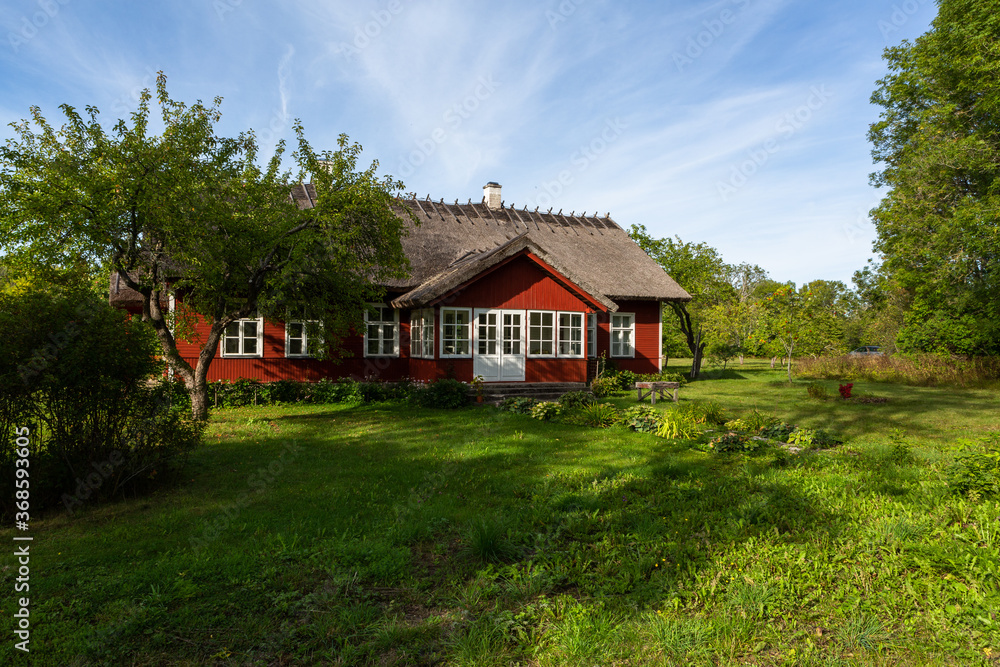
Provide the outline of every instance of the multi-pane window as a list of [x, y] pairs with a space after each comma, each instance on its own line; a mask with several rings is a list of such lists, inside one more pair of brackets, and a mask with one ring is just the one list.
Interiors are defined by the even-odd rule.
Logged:
[[410, 348], [412, 357], [434, 358], [434, 314], [433, 310], [412, 311], [411, 318], [411, 339]]
[[528, 315], [528, 354], [534, 356], [555, 356], [555, 328], [554, 323], [555, 313], [540, 311], [530, 311]]
[[393, 308], [379, 304], [371, 304], [366, 312], [365, 349], [365, 357], [398, 356], [399, 346], [399, 331], [398, 312]]
[[222, 349], [223, 356], [243, 356], [258, 357], [262, 355], [263, 319], [242, 319], [229, 323], [224, 330]]
[[588, 357], [593, 358], [597, 358], [597, 316], [595, 313], [587, 314], [587, 325], [588, 329], [587, 338]]
[[321, 341], [316, 338], [310, 339], [309, 334], [310, 324], [313, 324], [313, 330], [316, 331], [315, 323], [311, 323], [303, 321], [286, 322], [285, 328], [286, 334], [286, 357], [303, 357], [314, 356]]
[[467, 357], [471, 355], [471, 309], [442, 308], [441, 313], [441, 357]]
[[558, 346], [560, 356], [572, 357], [583, 357], [583, 313], [559, 313], [559, 346]]
[[634, 314], [622, 314], [620, 313], [611, 315], [611, 357], [634, 357]]

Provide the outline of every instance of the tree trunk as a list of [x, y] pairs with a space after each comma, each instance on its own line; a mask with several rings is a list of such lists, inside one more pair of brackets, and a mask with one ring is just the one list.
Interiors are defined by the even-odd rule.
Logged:
[[787, 375], [789, 384], [792, 384], [791, 367], [792, 355], [794, 347], [794, 343], [788, 348], [787, 367]]
[[700, 329], [696, 331], [693, 327], [690, 315], [687, 311], [683, 303], [671, 302], [671, 306], [678, 318], [681, 330], [685, 336], [688, 347], [692, 354], [692, 366], [689, 375], [690, 379], [695, 379], [699, 376], [705, 344], [701, 340], [701, 333]]

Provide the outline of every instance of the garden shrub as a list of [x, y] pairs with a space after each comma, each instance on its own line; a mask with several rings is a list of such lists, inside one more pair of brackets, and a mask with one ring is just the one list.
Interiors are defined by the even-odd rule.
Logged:
[[682, 387], [688, 383], [688, 378], [683, 374], [678, 372], [664, 371], [651, 374], [643, 374], [638, 376], [637, 380], [643, 382], [677, 382]]
[[969, 495], [974, 498], [1000, 496], [1000, 435], [994, 434], [977, 442], [963, 441], [959, 444], [964, 445], [964, 450], [956, 456], [954, 461], [948, 468], [946, 474], [947, 483], [954, 493]]
[[661, 422], [660, 412], [648, 406], [634, 406], [622, 411], [619, 423], [637, 432], [655, 433], [658, 429]]
[[789, 436], [796, 428], [784, 423], [777, 423], [766, 427], [757, 432], [760, 436], [771, 440], [779, 441], [787, 444]]
[[661, 418], [661, 423], [657, 431], [657, 435], [664, 438], [677, 439], [691, 439], [700, 435], [702, 431], [694, 421], [690, 413], [685, 410], [676, 409], [662, 413]]
[[614, 373], [609, 374], [609, 378], [613, 381], [618, 391], [625, 391], [636, 388], [634, 386], [637, 381], [639, 376], [634, 372], [626, 370], [620, 370]]
[[559, 398], [559, 402], [564, 408], [569, 409], [578, 408], [595, 402], [595, 398], [592, 393], [584, 391], [574, 391], [565, 394]]
[[536, 404], [531, 408], [531, 416], [535, 419], [543, 421], [550, 421], [558, 417], [562, 411], [562, 405], [556, 402], [543, 401]]
[[464, 406], [468, 401], [468, 386], [460, 381], [449, 379], [444, 379], [422, 386], [411, 393], [412, 400], [422, 407], [444, 409], [452, 409]]
[[740, 419], [746, 426], [746, 430], [752, 431], [756, 432], [779, 423], [781, 421], [772, 415], [767, 415], [755, 409]]
[[726, 417], [721, 407], [717, 404], [713, 402], [703, 403], [689, 403], [680, 409], [687, 413], [695, 424], [704, 424], [721, 425], [726, 423]]
[[819, 400], [825, 400], [829, 397], [828, 392], [825, 386], [814, 381], [807, 386], [807, 393], [809, 397]]
[[527, 415], [531, 414], [533, 408], [538, 402], [537, 400], [529, 397], [508, 397], [501, 402], [498, 407], [502, 410], [518, 414], [523, 414]]
[[617, 382], [611, 377], [604, 376], [596, 378], [591, 382], [591, 390], [594, 397], [599, 398], [607, 397], [617, 391], [618, 387]]
[[162, 373], [163, 365], [153, 359], [159, 348], [150, 329], [86, 289], [0, 296], [0, 512], [13, 511], [16, 448], [15, 429], [29, 428], [28, 447], [31, 509], [36, 511], [62, 504], [70, 511], [91, 500], [141, 492], [168, 475], [200, 441], [203, 424], [190, 421], [184, 411], [171, 401], [172, 387], [163, 383], [150, 385], [147, 380]]
[[769, 446], [769, 443], [764, 439], [760, 437], [753, 437], [746, 434], [734, 432], [728, 432], [709, 441], [707, 447], [709, 451], [719, 453], [742, 452], [753, 452]]
[[612, 426], [619, 421], [620, 415], [614, 406], [602, 403], [594, 403], [583, 407], [578, 414], [578, 419], [586, 425], [596, 427], [604, 428]]

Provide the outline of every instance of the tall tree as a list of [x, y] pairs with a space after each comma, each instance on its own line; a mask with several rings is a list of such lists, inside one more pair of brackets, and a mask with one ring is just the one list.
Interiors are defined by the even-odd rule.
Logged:
[[707, 343], [705, 336], [705, 322], [707, 314], [715, 305], [735, 298], [735, 289], [729, 281], [730, 270], [716, 250], [704, 243], [683, 242], [680, 238], [653, 239], [643, 225], [633, 225], [629, 232], [630, 237], [676, 281], [693, 297], [690, 303], [669, 302], [669, 306], [675, 315], [692, 356], [691, 379], [698, 377]]
[[884, 51], [890, 73], [878, 82], [871, 101], [882, 108], [880, 120], [872, 125], [868, 135], [881, 170], [871, 176], [872, 185], [890, 188], [884, 199], [872, 213], [878, 235], [874, 248], [882, 255], [881, 270], [891, 285], [905, 291], [905, 315], [897, 338], [901, 348], [956, 353], [1000, 353], [1000, 17], [995, 0], [939, 0], [939, 12], [927, 34]]
[[[151, 92], [143, 91], [137, 111], [106, 133], [96, 108], [86, 107], [86, 118], [66, 104], [61, 107], [67, 123], [58, 129], [50, 125], [37, 107], [31, 108], [33, 122], [12, 123], [17, 135], [0, 150], [0, 229], [7, 237], [13, 265], [73, 265], [81, 260], [114, 272], [142, 296], [142, 319], [153, 328], [168, 364], [188, 387], [195, 419], [207, 418], [207, 374], [222, 334], [230, 323], [250, 316], [284, 320], [292, 306], [301, 318], [318, 321], [325, 339], [334, 347], [350, 326], [361, 323], [366, 302], [381, 299], [379, 284], [404, 275], [408, 266], [399, 241], [405, 227], [390, 207], [403, 184], [376, 174], [377, 163], [365, 170], [355, 170], [361, 149], [341, 135], [338, 151], [314, 152], [296, 120], [297, 149], [292, 155], [298, 174], [283, 170], [284, 143], [262, 167], [257, 164], [258, 147], [252, 131], [230, 138], [216, 135], [221, 103], [188, 105], [170, 99], [162, 72], [155, 87], [163, 128], [162, 135], [149, 135]], [[169, 293], [180, 296], [187, 310], [202, 315], [211, 327], [193, 367], [179, 355], [172, 323], [162, 307]], [[315, 208], [301, 210], [290, 198], [291, 187], [305, 178], [316, 184]]]

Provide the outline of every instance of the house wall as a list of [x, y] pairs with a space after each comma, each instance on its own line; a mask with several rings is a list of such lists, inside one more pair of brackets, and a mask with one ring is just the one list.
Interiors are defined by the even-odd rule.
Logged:
[[[659, 371], [659, 358], [662, 352], [662, 345], [660, 329], [660, 316], [661, 306], [659, 302], [651, 301], [622, 301], [618, 303], [620, 313], [635, 313], [635, 358], [631, 359], [616, 358], [612, 359], [620, 370], [628, 370], [640, 374], [655, 373]], [[599, 332], [599, 352], [606, 349], [610, 360], [610, 316], [605, 314], [603, 337]], [[603, 325], [599, 316], [599, 329]], [[604, 347], [600, 347], [603, 341]]]
[[500, 308], [524, 310], [539, 310], [584, 312], [593, 310], [577, 296], [543, 270], [531, 260], [522, 256], [515, 259], [486, 274], [445, 299], [440, 305], [458, 307], [489, 308]]
[[[364, 336], [352, 335], [343, 340], [343, 349], [350, 355], [339, 362], [285, 358], [285, 331], [283, 322], [264, 322], [262, 358], [224, 358], [218, 350], [209, 370], [208, 380], [237, 379], [316, 381], [325, 378], [346, 377], [387, 381], [397, 381], [408, 377], [422, 381], [432, 381], [449, 377], [468, 382], [473, 378], [473, 359], [411, 359], [409, 355], [409, 310], [400, 311], [400, 356], [396, 358], [364, 358]], [[438, 306], [451, 307], [590, 312], [593, 308], [527, 257], [518, 257], [445, 298]], [[659, 324], [660, 303], [650, 301], [624, 301], [619, 303], [619, 312], [635, 313], [635, 359], [610, 358], [610, 314], [605, 311], [597, 311], [597, 355], [604, 353], [618, 368], [639, 373], [657, 372], [661, 348]], [[528, 357], [525, 361], [525, 382], [587, 382], [587, 359], [549, 358], [541, 359]], [[193, 341], [178, 341], [178, 351], [192, 366], [196, 363], [202, 340], [208, 337], [208, 324], [200, 319], [195, 319]], [[439, 354], [441, 335], [440, 317], [435, 317], [435, 352]]]

